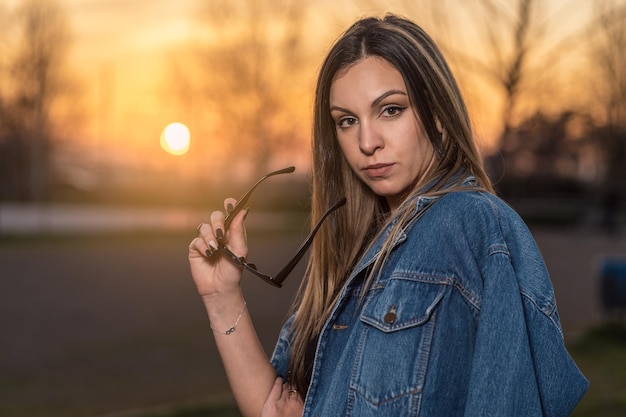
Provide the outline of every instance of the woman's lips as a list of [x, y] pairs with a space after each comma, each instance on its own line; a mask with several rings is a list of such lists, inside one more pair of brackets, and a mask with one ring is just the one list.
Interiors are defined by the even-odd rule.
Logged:
[[378, 178], [383, 177], [388, 174], [391, 170], [394, 164], [374, 164], [364, 168], [363, 170], [368, 177], [373, 178]]

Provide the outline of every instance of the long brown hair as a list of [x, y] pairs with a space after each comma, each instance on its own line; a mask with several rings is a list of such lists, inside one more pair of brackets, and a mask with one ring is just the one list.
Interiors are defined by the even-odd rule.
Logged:
[[[326, 209], [343, 196], [347, 197], [347, 204], [330, 217], [318, 233], [313, 244], [304, 279], [293, 307], [296, 314], [292, 327], [292, 349], [289, 367], [292, 382], [304, 393], [305, 359], [308, 346], [316, 340], [335, 303], [339, 291], [364, 250], [389, 219], [389, 215], [385, 200], [375, 194], [357, 178], [345, 160], [337, 140], [335, 124], [330, 113], [329, 99], [332, 82], [352, 65], [365, 57], [372, 56], [380, 57], [394, 66], [404, 79], [411, 104], [434, 150], [434, 160], [425, 174], [408, 193], [407, 197], [426, 184], [433, 184], [426, 192], [431, 195], [445, 192], [442, 188], [460, 173], [473, 174], [481, 190], [493, 192], [475, 145], [467, 109], [457, 84], [443, 56], [433, 41], [419, 26], [408, 20], [392, 15], [381, 18], [370, 17], [357, 21], [334, 44], [322, 65], [317, 82], [314, 115], [313, 139], [312, 198], [312, 223], [316, 223]], [[400, 219], [391, 235], [391, 239], [404, 224], [409, 212], [401, 207], [393, 215]], [[383, 255], [373, 268], [380, 270]]]

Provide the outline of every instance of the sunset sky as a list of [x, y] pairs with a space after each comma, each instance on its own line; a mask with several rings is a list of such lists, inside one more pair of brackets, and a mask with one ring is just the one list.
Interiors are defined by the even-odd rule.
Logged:
[[[174, 91], [165, 83], [171, 61], [180, 48], [188, 46], [194, 27], [194, 10], [199, 0], [60, 0], [67, 13], [72, 37], [70, 56], [70, 66], [72, 73], [81, 84], [83, 107], [88, 116], [86, 123], [76, 134], [81, 141], [91, 144], [95, 151], [132, 145], [142, 151], [152, 149], [156, 155], [163, 152], [159, 147], [159, 137], [166, 125], [172, 122], [185, 122], [186, 115], [180, 105], [175, 105]], [[336, 14], [345, 15], [346, 24], [362, 15], [374, 12], [380, 14], [386, 10], [403, 13], [392, 0], [388, 9], [365, 9], [357, 5], [347, 6], [336, 1], [318, 0], [310, 4], [317, 6], [313, 16], [321, 21], [318, 36], [326, 37], [330, 42], [344, 26], [326, 26], [326, 16], [331, 8], [340, 9]], [[581, 28], [588, 13], [588, 1], [550, 0], [549, 16], [564, 16], [552, 22], [551, 30], [569, 31]], [[490, 132], [483, 119], [478, 119], [479, 131]], [[144, 153], [137, 158], [146, 158]], [[192, 130], [192, 149], [194, 135]], [[451, 14], [457, 9], [451, 8]]]
[[[164, 128], [170, 122], [177, 121], [168, 119], [170, 110], [161, 105], [161, 96], [164, 92], [163, 81], [166, 71], [169, 52], [188, 42], [195, 0], [63, 0], [69, 15], [73, 46], [71, 56], [72, 70], [83, 83], [84, 92], [89, 99], [89, 106], [104, 111], [102, 132], [95, 134], [133, 134], [138, 142], [149, 138], [134, 131], [134, 124], [140, 119], [159, 117], [155, 112], [163, 113], [162, 124], [154, 128]], [[103, 105], [111, 108], [99, 109]], [[110, 128], [114, 132], [107, 133]]]

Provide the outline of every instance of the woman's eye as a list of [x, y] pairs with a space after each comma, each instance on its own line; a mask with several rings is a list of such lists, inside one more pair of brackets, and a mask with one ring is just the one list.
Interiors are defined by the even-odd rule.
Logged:
[[339, 128], [343, 128], [344, 129], [352, 126], [358, 123], [357, 119], [353, 117], [345, 117], [338, 120], [337, 125]]
[[393, 105], [395, 106], [388, 106], [384, 108], [382, 114], [386, 117], [393, 117], [398, 115], [402, 113], [405, 109], [404, 107]]

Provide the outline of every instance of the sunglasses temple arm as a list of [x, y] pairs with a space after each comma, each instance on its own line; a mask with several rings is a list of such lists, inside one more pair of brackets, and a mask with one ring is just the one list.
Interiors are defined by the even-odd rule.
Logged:
[[313, 238], [327, 217], [333, 212], [344, 205], [346, 202], [346, 198], [344, 197], [338, 201], [326, 212], [315, 226], [301, 245], [297, 252], [285, 265], [276, 276], [272, 278], [274, 285], [282, 286], [282, 283], [292, 271], [299, 262], [312, 243]]
[[286, 168], [279, 170], [271, 172], [260, 178], [252, 187], [247, 190], [244, 194], [237, 202], [235, 206], [232, 211], [227, 214], [224, 220], [224, 229], [228, 230], [231, 223], [236, 214], [240, 212], [247, 203], [253, 191], [266, 179], [272, 176], [286, 173], [290, 173], [295, 171], [295, 166], [291, 166]]

